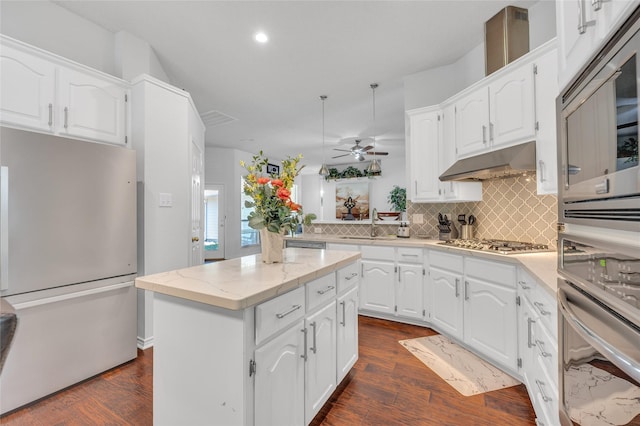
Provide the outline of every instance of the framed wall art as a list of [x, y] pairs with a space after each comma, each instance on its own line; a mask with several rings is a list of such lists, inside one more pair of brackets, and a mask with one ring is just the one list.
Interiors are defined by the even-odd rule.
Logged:
[[336, 218], [342, 220], [364, 220], [369, 218], [369, 182], [340, 182], [336, 184]]

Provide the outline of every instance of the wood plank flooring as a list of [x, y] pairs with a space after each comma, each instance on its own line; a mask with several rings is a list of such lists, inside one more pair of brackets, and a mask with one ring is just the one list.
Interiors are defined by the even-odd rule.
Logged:
[[[463, 397], [399, 344], [398, 340], [436, 334], [430, 329], [360, 316], [359, 321], [359, 341], [360, 359], [343, 384], [312, 422], [313, 426], [326, 425], [404, 425], [507, 425], [512, 426], [535, 425], [533, 410], [523, 385], [469, 397]], [[0, 418], [0, 424], [13, 425], [152, 425], [152, 349], [138, 351], [137, 359], [12, 413]]]

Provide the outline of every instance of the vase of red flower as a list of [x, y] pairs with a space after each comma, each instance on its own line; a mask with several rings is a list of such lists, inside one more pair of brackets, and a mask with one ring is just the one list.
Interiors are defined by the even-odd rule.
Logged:
[[303, 215], [302, 206], [292, 201], [291, 192], [295, 178], [304, 166], [297, 167], [302, 158], [301, 154], [294, 158], [290, 157], [282, 161], [281, 172], [269, 174], [265, 173], [269, 161], [260, 150], [259, 155], [253, 157], [252, 165], [248, 165], [241, 161], [241, 165], [249, 172], [244, 178], [243, 190], [246, 195], [251, 197], [252, 201], [245, 201], [245, 207], [254, 209], [247, 217], [249, 226], [260, 231], [262, 254], [262, 262], [267, 263], [283, 262], [283, 237], [287, 232], [294, 233], [300, 223], [307, 225], [317, 217], [313, 214]]

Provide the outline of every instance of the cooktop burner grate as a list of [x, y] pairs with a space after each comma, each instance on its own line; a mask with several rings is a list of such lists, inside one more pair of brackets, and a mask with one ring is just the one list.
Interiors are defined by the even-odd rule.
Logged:
[[550, 251], [547, 245], [534, 243], [514, 241], [487, 239], [473, 239], [469, 240], [459, 239], [455, 240], [447, 240], [438, 244], [444, 245], [484, 251], [495, 252], [501, 254], [515, 254]]

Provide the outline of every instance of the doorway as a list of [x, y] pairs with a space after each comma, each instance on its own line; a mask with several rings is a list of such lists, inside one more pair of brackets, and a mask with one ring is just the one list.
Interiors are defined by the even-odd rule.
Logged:
[[225, 224], [226, 218], [224, 206], [224, 185], [205, 185], [204, 198], [205, 213], [204, 230], [204, 261], [225, 260], [225, 251], [224, 247], [225, 235]]

